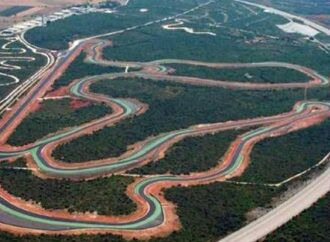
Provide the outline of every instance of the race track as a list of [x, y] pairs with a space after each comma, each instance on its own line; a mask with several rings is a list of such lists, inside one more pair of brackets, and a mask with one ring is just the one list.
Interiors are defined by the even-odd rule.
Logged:
[[[120, 217], [82, 214], [71, 214], [66, 211], [49, 211], [38, 206], [29, 204], [11, 195], [0, 187], [0, 225], [2, 229], [13, 232], [22, 233], [76, 234], [83, 233], [111, 233], [123, 235], [127, 237], [146, 238], [172, 232], [180, 227], [178, 219], [173, 205], [166, 201], [161, 192], [161, 189], [179, 185], [190, 186], [201, 184], [207, 184], [217, 181], [223, 181], [242, 174], [248, 165], [250, 153], [254, 144], [269, 137], [282, 135], [317, 124], [330, 117], [330, 102], [305, 101], [297, 102], [290, 112], [268, 117], [258, 117], [251, 119], [205, 124], [200, 124], [166, 133], [147, 139], [119, 157], [78, 163], [65, 163], [54, 159], [51, 155], [53, 150], [59, 145], [137, 115], [143, 115], [149, 106], [137, 100], [110, 97], [89, 92], [89, 86], [94, 82], [109, 79], [140, 77], [157, 81], [171, 81], [192, 85], [251, 90], [262, 90], [322, 87], [328, 88], [329, 79], [308, 68], [294, 64], [277, 62], [247, 63], [209, 63], [186, 60], [157, 60], [150, 62], [123, 62], [102, 60], [102, 49], [110, 44], [106, 41], [95, 38], [88, 38], [77, 42], [68, 50], [61, 52], [55, 62], [51, 64], [31, 90], [13, 106], [11, 111], [6, 113], [0, 121], [0, 160], [13, 160], [19, 157], [25, 157], [29, 168], [39, 177], [59, 179], [64, 178], [75, 180], [89, 179], [116, 174], [121, 174], [130, 169], [141, 166], [155, 159], [160, 159], [161, 155], [175, 143], [187, 137], [202, 135], [240, 128], [249, 127], [255, 129], [238, 137], [231, 145], [222, 161], [215, 167], [205, 172], [194, 173], [189, 175], [159, 175], [137, 178], [133, 184], [128, 188], [127, 193], [137, 205], [137, 210], [132, 214]], [[91, 122], [56, 133], [34, 143], [19, 147], [13, 147], [6, 144], [7, 140], [14, 130], [45, 95], [52, 85], [84, 49], [88, 54], [86, 61], [104, 65], [140, 68], [140, 71], [116, 73], [83, 78], [70, 84], [70, 95], [93, 102], [101, 102], [111, 106], [113, 113]], [[309, 82], [293, 83], [257, 83], [235, 82], [169, 75], [168, 70], [164, 65], [172, 63], [186, 64], [216, 68], [235, 68], [282, 67], [296, 70], [311, 78]]]

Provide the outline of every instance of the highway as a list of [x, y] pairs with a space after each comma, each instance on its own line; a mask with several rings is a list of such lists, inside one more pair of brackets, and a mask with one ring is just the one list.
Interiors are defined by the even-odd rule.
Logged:
[[308, 185], [288, 200], [283, 203], [255, 221], [249, 224], [243, 228], [219, 241], [220, 242], [253, 242], [258, 240], [264, 237], [271, 232], [275, 230], [282, 225], [286, 223], [306, 209], [313, 205], [319, 198], [323, 197], [326, 193], [330, 191], [330, 166], [325, 172], [315, 179]]
[[271, 13], [273, 13], [279, 15], [288, 19], [296, 19], [301, 21], [305, 24], [329, 36], [330, 36], [330, 30], [324, 26], [321, 25], [311, 21], [303, 17], [296, 15], [280, 10], [260, 4], [253, 3], [248, 1], [240, 0], [234, 0], [237, 2], [256, 7], [263, 9], [268, 12]]

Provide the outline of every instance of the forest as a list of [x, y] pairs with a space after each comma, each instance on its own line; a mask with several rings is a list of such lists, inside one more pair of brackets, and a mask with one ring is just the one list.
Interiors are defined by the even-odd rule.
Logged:
[[311, 78], [295, 70], [284, 68], [261, 67], [257, 68], [214, 68], [191, 65], [179, 64], [172, 64], [168, 66], [176, 70], [171, 74], [179, 76], [189, 76], [209, 79], [225, 81], [247, 82], [258, 83], [279, 83], [300, 82], [307, 81]]
[[240, 134], [244, 133], [244, 130], [231, 130], [229, 131], [225, 131], [215, 134], [211, 134], [199, 137], [195, 137], [187, 138], [177, 143], [168, 151], [163, 159], [149, 163], [142, 167], [131, 170], [130, 173], [143, 174], [162, 174], [166, 173], [177, 174], [188, 174], [191, 172], [205, 171], [217, 165], [228, 149], [230, 145]]
[[[197, 5], [196, 1], [186, 0], [159, 0], [155, 3], [145, 0], [140, 0], [131, 3], [123, 8], [119, 8], [113, 13], [92, 13], [74, 16], [49, 23], [46, 27], [39, 27], [29, 30], [26, 34], [26, 39], [31, 43], [37, 46], [49, 49], [56, 50], [66, 49], [68, 47], [68, 43], [74, 40], [85, 37], [112, 32], [138, 25], [141, 25], [150, 21], [157, 20], [169, 15], [174, 15], [185, 10], [193, 7]], [[141, 13], [140, 9], [145, 7], [147, 6], [150, 11], [146, 14]]]
[[68, 85], [75, 80], [78, 79], [89, 76], [99, 75], [103, 74], [117, 72], [121, 72], [125, 70], [123, 68], [108, 66], [104, 66], [96, 64], [88, 63], [84, 61], [86, 57], [86, 53], [83, 52], [74, 60], [60, 78], [55, 81], [52, 87], [55, 89]]
[[[183, 227], [180, 231], [176, 232], [165, 238], [155, 238], [148, 241], [152, 242], [196, 242], [215, 241], [244, 225], [247, 220], [246, 213], [254, 208], [267, 206], [271, 202], [271, 198], [277, 194], [279, 190], [263, 187], [242, 186], [222, 183], [214, 183], [210, 185], [201, 185], [193, 187], [177, 187], [166, 190], [165, 193], [166, 199], [177, 204], [178, 208], [177, 212]], [[72, 237], [74, 236], [29, 236], [17, 237], [13, 235], [5, 233], [1, 233], [0, 241], [36, 241], [40, 242], [57, 241], [68, 241], [83, 242], [87, 241], [94, 242], [117, 241], [124, 242], [125, 240], [117, 236], [109, 235], [87, 235]], [[93, 199], [99, 209], [104, 205], [100, 190], [104, 189], [104, 187], [94, 191], [96, 194]], [[50, 191], [44, 191], [50, 199], [60, 200], [64, 198], [57, 198], [56, 195], [59, 191], [52, 190], [54, 186], [50, 186]], [[80, 200], [72, 197], [72, 204]], [[62, 197], [69, 197], [64, 192]], [[14, 186], [11, 191], [15, 191]], [[68, 191], [66, 187], [63, 191]], [[81, 189], [83, 193], [85, 189]], [[81, 199], [81, 195], [77, 194]], [[108, 194], [105, 198], [109, 198]], [[85, 202], [86, 198], [82, 199]], [[118, 194], [114, 194], [118, 197]]]
[[[122, 35], [116, 35], [111, 38], [113, 45], [104, 50], [104, 57], [111, 60], [134, 61], [150, 61], [164, 59], [176, 59], [193, 60], [209, 62], [244, 63], [276, 61], [302, 65], [316, 70], [325, 75], [330, 75], [328, 64], [330, 61], [330, 55], [326, 54], [313, 43], [299, 36], [280, 33], [278, 36], [272, 38], [264, 32], [267, 31], [277, 32], [277, 27], [270, 21], [263, 21], [263, 29], [259, 30], [254, 29], [259, 25], [253, 25], [247, 30], [241, 30], [242, 26], [226, 27], [219, 29], [211, 30], [217, 33], [216, 37], [201, 35], [188, 34], [183, 31], [173, 31], [165, 30], [159, 25], [154, 25], [138, 30], [128, 32]], [[242, 25], [246, 24], [246, 19], [242, 18]], [[259, 20], [253, 19], [248, 19], [252, 22]]]
[[328, 120], [320, 124], [282, 136], [269, 138], [260, 142], [255, 145], [251, 153], [251, 161], [249, 166], [243, 175], [236, 180], [242, 181], [262, 183], [276, 183], [284, 180], [307, 169], [322, 160], [329, 152], [330, 134], [329, 130], [330, 126], [330, 121]]
[[291, 110], [295, 102], [303, 98], [303, 90], [267, 91], [248, 91], [187, 85], [183, 84], [134, 78], [130, 79], [120, 79], [99, 81], [91, 86], [91, 92], [102, 93], [112, 97], [131, 98], [136, 98], [143, 102], [149, 104], [149, 110], [140, 116], [125, 120], [112, 127], [105, 128], [62, 145], [55, 149], [53, 155], [57, 158], [67, 162], [82, 162], [88, 160], [99, 159], [119, 155], [126, 150], [127, 146], [136, 142], [143, 140], [152, 135], [157, 135], [161, 133], [189, 127], [189, 126], [204, 123], [209, 123], [243, 119], [277, 114]]
[[97, 211], [99, 215], [121, 215], [128, 214], [136, 210], [136, 204], [126, 195], [126, 187], [135, 180], [131, 177], [114, 175], [110, 177], [100, 178], [89, 181], [75, 181], [67, 180], [45, 179], [38, 178], [29, 171], [25, 170], [14, 170], [9, 167], [26, 167], [24, 159], [20, 159], [13, 163], [1, 162], [0, 167], [5, 167], [5, 169], [0, 169], [0, 183], [3, 189], [10, 192], [14, 196], [19, 197], [25, 200], [31, 200], [40, 203], [43, 208], [50, 209], [66, 209], [70, 212], [93, 212]]
[[31, 143], [46, 136], [47, 135], [55, 132], [67, 127], [76, 126], [104, 116], [112, 112], [111, 108], [103, 104], [96, 103], [94, 104], [87, 103], [87, 106], [75, 109], [70, 103], [73, 100], [67, 99], [61, 99], [59, 100], [47, 100], [42, 102], [40, 109], [29, 114], [20, 124], [15, 130], [8, 140], [8, 144], [16, 146], [20, 146]]

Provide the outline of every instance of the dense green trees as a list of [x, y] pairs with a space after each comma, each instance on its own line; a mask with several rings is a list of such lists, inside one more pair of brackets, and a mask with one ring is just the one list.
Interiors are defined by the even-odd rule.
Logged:
[[172, 75], [186, 76], [197, 77], [217, 80], [226, 81], [246, 82], [261, 83], [277, 83], [300, 82], [307, 81], [311, 78], [297, 71], [285, 68], [273, 68], [269, 67], [251, 68], [221, 68], [221, 69], [206, 67], [192, 65], [178, 64], [172, 64], [168, 65], [176, 70]]
[[[174, 15], [197, 5], [196, 1], [186, 0], [160, 0], [153, 2], [142, 0], [140, 1], [133, 1], [124, 8], [119, 8], [120, 12], [111, 14], [105, 13], [93, 13], [76, 16], [74, 16], [49, 23], [46, 27], [38, 27], [32, 29], [26, 33], [26, 39], [31, 43], [37, 46], [55, 50], [66, 49], [70, 41], [85, 37], [112, 32], [130, 27], [143, 24], [153, 20], [156, 20], [166, 16]], [[148, 14], [141, 13], [139, 9], [148, 7], [149, 11]]]
[[136, 210], [136, 205], [125, 194], [127, 186], [134, 181], [132, 177], [114, 176], [88, 181], [75, 181], [67, 180], [45, 179], [41, 179], [33, 175], [30, 171], [5, 169], [12, 166], [21, 167], [25, 167], [25, 163], [22, 159], [12, 163], [1, 163], [1, 167], [7, 167], [4, 169], [0, 169], [0, 183], [3, 188], [15, 196], [20, 197], [26, 200], [32, 200], [41, 204], [45, 209], [68, 209], [69, 211], [86, 212], [92, 212], [96, 211], [100, 214], [109, 215], [119, 215], [128, 214]]
[[[264, 33], [267, 31], [274, 32], [279, 31], [272, 21], [266, 21], [253, 25], [245, 31], [241, 29], [246, 20], [242, 18], [241, 25], [230, 27], [212, 30], [218, 32], [216, 37], [188, 34], [183, 31], [170, 31], [162, 29], [160, 25], [154, 25], [143, 29], [143, 31], [131, 31], [121, 35], [112, 36], [113, 46], [109, 47], [104, 50], [104, 56], [108, 59], [114, 60], [149, 61], [163, 59], [178, 59], [195, 60], [209, 62], [240, 62], [238, 63], [273, 61], [279, 61], [302, 65], [316, 70], [325, 75], [330, 75], [328, 64], [330, 61], [330, 55], [325, 54], [318, 46], [305, 39], [300, 36], [293, 35], [289, 35], [283, 32], [276, 34], [276, 38], [270, 38]], [[263, 23], [263, 29], [256, 31], [256, 28]], [[259, 38], [259, 42], [254, 43], [252, 42]], [[251, 19], [251, 22], [259, 20]]]
[[150, 105], [149, 110], [143, 115], [121, 122], [115, 126], [103, 129], [92, 134], [77, 139], [61, 146], [55, 150], [54, 156], [68, 162], [73, 162], [104, 158], [118, 155], [125, 151], [128, 145], [144, 139], [151, 135], [156, 135], [160, 133], [187, 127], [194, 124], [218, 122], [232, 120], [236, 120], [270, 115], [280, 113], [291, 110], [295, 102], [303, 98], [303, 90], [263, 91], [229, 90], [230, 89], [194, 86], [168, 82], [147, 80], [135, 78], [131, 79], [106, 80], [95, 83], [91, 87], [92, 92], [103, 93], [113, 97], [132, 98], [136, 98]]
[[98, 64], [85, 63], [84, 60], [86, 56], [86, 53], [81, 53], [71, 64], [61, 77], [58, 80], [57, 79], [53, 85], [53, 89], [56, 89], [60, 87], [69, 85], [71, 82], [77, 79], [89, 76], [91, 76], [103, 74], [117, 72], [121, 72], [125, 70], [123, 68], [107, 66], [98, 65]]
[[168, 172], [174, 174], [186, 174], [191, 172], [204, 171], [216, 166], [230, 146], [230, 143], [234, 141], [237, 136], [243, 132], [242, 130], [240, 131], [226, 131], [212, 135], [207, 135], [200, 137], [196, 137], [188, 138], [176, 144], [167, 152], [165, 157], [158, 161], [152, 162], [140, 168], [133, 169], [130, 173], [147, 174], [162, 174]]
[[251, 153], [251, 162], [247, 170], [238, 180], [251, 182], [274, 183], [284, 180], [312, 166], [318, 162], [329, 152], [330, 136], [329, 127], [330, 129], [330, 121], [327, 120], [321, 124], [291, 133], [284, 136], [270, 138], [256, 144]]
[[62, 99], [60, 100], [48, 100], [43, 102], [40, 109], [28, 115], [9, 138], [8, 143], [12, 145], [19, 146], [33, 142], [49, 134], [64, 128], [81, 124], [101, 117], [111, 113], [111, 108], [103, 104], [89, 104], [88, 106], [76, 109], [70, 106], [70, 99]]
[[[253, 208], [261, 206], [265, 206], [271, 201], [271, 197], [275, 195], [277, 191], [270, 188], [262, 187], [242, 186], [220, 183], [215, 183], [210, 185], [197, 186], [193, 187], [177, 187], [166, 190], [165, 195], [168, 200], [175, 202], [178, 206], [177, 212], [183, 227], [180, 231], [176, 232], [165, 238], [157, 238], [149, 240], [153, 242], [197, 242], [214, 241], [241, 227], [246, 222], [245, 214]], [[85, 242], [125, 241], [119, 237], [108, 235], [96, 235], [92, 236], [86, 235], [74, 237], [66, 236], [47, 236], [35, 237], [31, 236], [17, 237], [2, 232], [0, 239], [1, 242], [10, 241], [34, 241], [38, 242], [59, 241], [66, 241]]]
[[70, 236], [60, 235], [41, 235], [37, 236], [29, 235], [19, 236], [11, 234], [4, 232], [0, 232], [0, 242], [127, 242], [122, 237], [113, 235], [74, 235]]

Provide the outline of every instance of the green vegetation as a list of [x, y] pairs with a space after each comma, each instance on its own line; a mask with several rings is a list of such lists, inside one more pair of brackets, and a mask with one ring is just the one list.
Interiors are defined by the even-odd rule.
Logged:
[[[20, 79], [21, 81], [20, 83], [11, 85], [9, 86], [1, 86], [0, 89], [0, 98], [2, 98], [9, 94], [12, 90], [24, 81], [26, 80], [39, 70], [44, 64], [45, 66], [45, 57], [38, 55], [34, 53], [29, 49], [27, 49], [27, 52], [23, 54], [16, 54], [15, 50], [12, 50], [15, 52], [11, 55], [17, 57], [33, 57], [36, 59], [33, 61], [21, 61], [9, 60], [8, 59], [7, 64], [16, 65], [21, 67], [21, 70], [1, 70], [2, 73], [7, 73], [5, 74], [13, 75]], [[24, 45], [18, 42], [15, 42], [11, 44], [7, 47], [14, 48], [25, 48]], [[3, 76], [0, 76], [0, 83], [8, 83], [8, 81], [12, 81], [12, 79], [9, 79]], [[6, 41], [1, 40], [0, 46], [8, 41]], [[5, 57], [7, 56], [5, 55], [1, 55]]]
[[88, 106], [76, 109], [70, 106], [70, 99], [63, 99], [59, 100], [48, 100], [43, 102], [41, 108], [35, 112], [32, 113], [27, 116], [16, 129], [14, 133], [9, 137], [8, 144], [17, 146], [24, 145], [35, 141], [49, 134], [64, 128], [81, 124], [101, 117], [111, 113], [111, 108], [103, 104], [88, 104]]
[[176, 144], [168, 151], [163, 159], [148, 164], [140, 168], [133, 169], [130, 173], [143, 174], [162, 174], [166, 173], [177, 174], [189, 174], [190, 172], [205, 171], [217, 165], [220, 160], [228, 149], [231, 142], [233, 142], [237, 136], [244, 132], [242, 131], [233, 131], [225, 131], [212, 135], [207, 135], [200, 137], [196, 137], [188, 138]]
[[286, 224], [275, 231], [266, 237], [265, 242], [289, 242], [293, 241], [316, 242], [323, 242], [329, 240], [330, 228], [330, 222], [329, 218], [330, 210], [330, 192], [325, 197], [321, 199], [315, 204], [310, 208], [299, 215]]
[[[239, 30], [233, 33], [229, 30], [225, 29], [218, 33], [217, 37], [188, 34], [182, 31], [170, 31], [162, 29], [159, 25], [155, 25], [143, 29], [143, 31], [133, 31], [112, 37], [113, 46], [105, 49], [104, 54], [105, 58], [116, 60], [143, 61], [149, 61], [163, 59], [177, 59], [196, 60], [210, 62], [235, 62], [242, 63], [272, 61], [277, 61], [298, 64], [317, 70], [324, 74], [330, 75], [328, 64], [330, 61], [330, 55], [327, 55], [313, 44], [306, 40], [294, 37], [288, 37], [268, 38], [262, 35], [241, 33]], [[256, 37], [260, 37], [262, 40], [256, 43], [252, 43]], [[271, 24], [267, 27], [274, 30]]]
[[13, 6], [8, 8], [7, 8], [1, 11], [0, 12], [0, 16], [5, 17], [9, 17], [13, 15], [16, 15], [17, 13], [25, 11], [31, 8], [30, 6]]
[[[138, 61], [149, 61], [163, 59], [179, 59], [196, 60], [210, 62], [253, 62], [276, 61], [286, 62], [303, 65], [316, 70], [326, 75], [330, 74], [328, 64], [330, 61], [330, 55], [326, 55], [316, 44], [304, 39], [301, 35], [284, 33], [275, 24], [282, 24], [288, 22], [283, 17], [278, 16], [265, 13], [257, 9], [258, 15], [252, 14], [240, 4], [235, 4], [234, 8], [231, 1], [224, 1], [217, 1], [202, 9], [184, 16], [187, 22], [184, 26], [188, 26], [193, 28], [197, 31], [208, 31], [216, 33], [216, 36], [190, 34], [179, 30], [166, 30], [162, 28], [162, 23], [149, 26], [119, 35], [112, 36], [113, 46], [105, 49], [104, 56], [109, 59], [115, 60]], [[228, 22], [223, 22], [223, 13], [229, 15]], [[171, 24], [174, 20], [165, 22]], [[222, 27], [214, 27], [219, 24]], [[207, 13], [207, 17], [202, 17]]]
[[99, 75], [103, 74], [117, 72], [121, 72], [125, 70], [123, 68], [115, 67], [104, 66], [96, 64], [92, 64], [84, 62], [86, 55], [85, 53], [81, 53], [71, 64], [61, 77], [53, 83], [53, 88], [56, 89], [65, 86], [69, 85], [74, 80], [89, 76]]
[[12, 234], [4, 232], [0, 232], [0, 242], [127, 242], [122, 237], [113, 235], [74, 235], [70, 236], [60, 235], [41, 235], [37, 236], [29, 235], [20, 236], [16, 236]]
[[[166, 191], [165, 195], [168, 200], [175, 202], [178, 206], [178, 214], [183, 227], [180, 231], [176, 232], [165, 238], [150, 239], [151, 242], [188, 242], [192, 241], [197, 242], [214, 241], [241, 227], [246, 222], [245, 214], [253, 208], [261, 206], [265, 206], [270, 202], [272, 197], [276, 194], [276, 190], [269, 188], [261, 187], [257, 189], [250, 186], [240, 186], [228, 184], [214, 183], [215, 184], [187, 188], [181, 187], [172, 188]], [[109, 235], [101, 235], [89, 236], [87, 235], [74, 237], [66, 236], [58, 236], [54, 237], [48, 236], [35, 237], [31, 236], [17, 237], [7, 234], [1, 235], [0, 242], [5, 238], [13, 239], [9, 241], [15, 241], [14, 238], [20, 238], [20, 241], [73, 241], [77, 242], [84, 241], [124, 241], [115, 236]]]
[[220, 68], [222, 69], [191, 65], [179, 64], [171, 64], [170, 67], [175, 69], [173, 75], [184, 76], [188, 76], [204, 78], [217, 80], [228, 81], [247, 82], [260, 83], [276, 83], [299, 82], [308, 81], [310, 78], [304, 74], [295, 70], [284, 68], [260, 67], [262, 68]]
[[330, 7], [327, 1], [321, 0], [312, 0], [314, 1], [306, 0], [261, 0], [255, 1], [257, 0], [254, 1], [260, 3], [267, 3], [267, 5], [270, 5], [276, 8], [286, 11], [303, 15], [314, 15], [329, 14], [330, 10]]
[[[85, 37], [117, 31], [123, 29], [134, 26], [139, 25], [168, 16], [174, 15], [197, 5], [197, 1], [185, 0], [159, 0], [151, 2], [147, 0], [141, 0], [139, 1], [133, 1], [124, 8], [118, 8], [119, 12], [110, 14], [102, 13], [93, 13], [70, 17], [48, 24], [47, 27], [36, 27], [26, 33], [26, 38], [29, 42], [41, 47], [58, 50], [67, 48], [69, 42], [73, 40]], [[141, 13], [139, 9], [147, 7], [149, 10], [147, 14]], [[84, 25], [84, 29], [80, 27]]]
[[127, 186], [134, 181], [132, 177], [114, 176], [88, 181], [54, 180], [56, 179], [41, 179], [35, 176], [30, 171], [7, 169], [13, 166], [18, 167], [25, 167], [25, 161], [21, 159], [13, 163], [1, 163], [1, 167], [6, 167], [6, 169], [0, 169], [0, 180], [1, 186], [15, 196], [20, 197], [25, 200], [32, 200], [39, 203], [46, 209], [67, 209], [71, 212], [92, 212], [96, 211], [100, 214], [107, 215], [119, 215], [128, 214], [136, 210], [136, 205], [129, 199], [125, 193]]
[[242, 181], [266, 183], [274, 183], [279, 182], [288, 178], [291, 176], [303, 171], [319, 162], [329, 151], [330, 135], [329, 131], [330, 125], [330, 121], [326, 121], [323, 123], [309, 128], [285, 135], [285, 136], [271, 138], [257, 143], [253, 149], [251, 155], [251, 163], [245, 172], [238, 180]]
[[182, 230], [162, 240], [154, 240], [157, 241], [196, 241], [194, 242], [214, 241], [243, 226], [246, 219], [245, 214], [254, 208], [264, 206], [271, 202], [271, 198], [276, 194], [276, 190], [271, 188], [259, 187], [258, 188], [247, 186], [239, 186], [230, 184], [215, 183], [208, 185], [204, 185], [187, 188], [182, 187], [178, 187], [167, 190], [165, 194], [167, 199], [175, 202], [178, 206], [178, 215], [183, 226]]
[[125, 151], [127, 146], [134, 143], [145, 139], [149, 136], [188, 127], [192, 125], [203, 123], [208, 123], [242, 119], [276, 114], [291, 110], [295, 102], [303, 98], [303, 90], [269, 91], [260, 91], [232, 90], [221, 88], [215, 88], [187, 85], [176, 83], [138, 79], [118, 79], [114, 80], [106, 80], [95, 83], [91, 87], [91, 92], [102, 93], [113, 97], [132, 98], [136, 98], [143, 102], [149, 104], [149, 110], [143, 115], [124, 121], [113, 127], [106, 128], [96, 132], [91, 135], [84, 136], [61, 146], [56, 149], [53, 154], [57, 158], [69, 162], [76, 162], [103, 158], [118, 155]]

